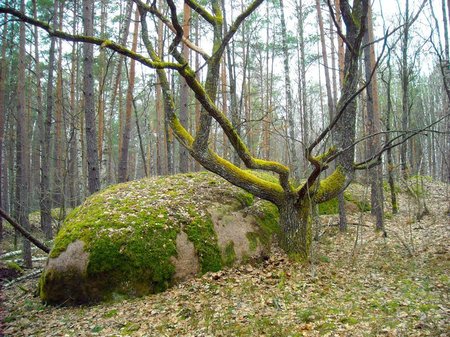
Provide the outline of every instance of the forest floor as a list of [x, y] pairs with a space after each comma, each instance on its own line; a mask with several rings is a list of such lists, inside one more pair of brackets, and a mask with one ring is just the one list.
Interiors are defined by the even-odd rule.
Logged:
[[303, 264], [291, 260], [276, 248], [270, 259], [258, 265], [246, 265], [214, 273], [209, 273], [200, 278], [182, 283], [163, 293], [130, 300], [117, 299], [113, 302], [91, 306], [69, 307], [44, 306], [36, 295], [38, 279], [29, 279], [4, 287], [2, 305], [6, 311], [3, 326], [5, 336], [449, 336], [450, 326], [449, 292], [450, 288], [449, 219], [449, 185], [426, 182], [426, 201], [430, 214], [418, 222], [415, 217], [416, 209], [415, 201], [404, 193], [400, 197], [401, 213], [396, 215], [387, 214], [386, 225], [387, 237], [373, 230], [374, 219], [367, 213], [352, 214], [349, 218], [350, 227], [347, 233], [338, 233], [336, 216], [322, 216], [321, 239], [314, 243], [311, 263]]

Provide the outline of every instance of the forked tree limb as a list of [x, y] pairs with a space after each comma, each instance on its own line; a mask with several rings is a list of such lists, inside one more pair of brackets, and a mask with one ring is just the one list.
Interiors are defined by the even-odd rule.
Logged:
[[29, 232], [23, 227], [13, 218], [1, 208], [0, 209], [0, 217], [4, 218], [7, 221], [17, 230], [28, 240], [41, 250], [48, 254], [50, 250], [48, 247], [38, 240]]

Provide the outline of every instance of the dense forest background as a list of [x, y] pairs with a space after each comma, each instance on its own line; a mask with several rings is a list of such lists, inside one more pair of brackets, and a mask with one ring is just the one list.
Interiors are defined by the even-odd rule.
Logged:
[[[95, 47], [90, 78], [83, 77], [83, 44], [50, 37], [45, 31], [2, 14], [0, 49], [0, 206], [27, 227], [27, 214], [40, 210], [41, 226], [48, 240], [54, 235], [51, 225], [95, 191], [115, 183], [157, 175], [168, 175], [202, 169], [175, 140], [164, 113], [162, 88], [155, 71], [104, 46]], [[244, 21], [227, 46], [220, 65], [216, 103], [229, 118], [254, 156], [278, 161], [301, 168], [295, 177], [303, 180], [311, 172], [303, 151], [327, 126], [333, 118], [343, 81], [344, 54], [343, 27], [337, 1], [292, 0], [288, 1], [266, 1]], [[375, 1], [370, 5], [368, 19], [369, 31], [362, 45], [360, 87], [364, 89], [370, 81], [372, 93], [362, 90], [357, 98], [356, 139], [356, 162], [370, 158], [382, 144], [400, 144], [391, 148], [387, 146], [380, 167], [384, 178], [391, 183], [412, 175], [424, 175], [450, 183], [449, 87], [448, 0], [414, 1], [394, 1]], [[93, 35], [117, 42], [145, 56], [145, 48], [139, 36], [141, 28], [139, 14], [133, 1], [93, 1]], [[83, 34], [83, 7], [81, 1], [3, 1], [3, 5], [20, 9], [28, 15], [70, 34]], [[181, 51], [195, 68], [198, 79], [206, 80], [204, 53], [212, 47], [212, 30], [196, 12], [178, 2], [180, 21], [191, 45]], [[166, 69], [182, 124], [193, 133], [199, 123], [201, 105], [175, 70]], [[153, 17], [149, 22], [150, 35], [160, 56], [169, 62], [173, 56], [165, 54], [173, 36], [172, 27]], [[240, 163], [221, 127], [213, 123], [209, 145], [225, 159]], [[249, 1], [241, 0], [222, 4], [223, 20], [230, 23], [249, 5]], [[89, 102], [95, 112], [90, 118], [85, 112], [88, 107], [84, 94], [89, 80], [95, 89]], [[170, 13], [166, 1], [153, 1], [163, 15]], [[98, 171], [98, 182], [89, 182], [89, 170]], [[360, 171], [358, 179], [368, 181], [372, 171]], [[321, 145], [324, 150], [332, 142], [331, 138]], [[206, 7], [208, 2], [198, 1]]]

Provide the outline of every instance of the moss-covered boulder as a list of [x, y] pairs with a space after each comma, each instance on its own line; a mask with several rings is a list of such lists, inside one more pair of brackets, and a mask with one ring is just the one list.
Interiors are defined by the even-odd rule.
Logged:
[[44, 302], [58, 304], [71, 304], [93, 302], [112, 298], [116, 295], [133, 296], [163, 291], [178, 281], [211, 271], [217, 271], [226, 266], [261, 258], [268, 254], [273, 235], [278, 230], [276, 206], [258, 199], [211, 173], [202, 172], [151, 179], [145, 179], [112, 186], [92, 196], [69, 214], [55, 239], [53, 247], [40, 281], [40, 296]]

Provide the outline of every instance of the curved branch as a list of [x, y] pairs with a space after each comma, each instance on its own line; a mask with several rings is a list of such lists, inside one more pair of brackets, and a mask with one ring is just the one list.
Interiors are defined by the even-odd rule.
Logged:
[[208, 22], [213, 26], [215, 26], [217, 22], [216, 23], [216, 18], [203, 7], [196, 1], [194, 0], [185, 0], [184, 2], [201, 16]]
[[182, 27], [178, 21], [176, 5], [174, 4], [173, 0], [167, 0], [171, 15], [170, 15], [172, 22], [173, 26], [175, 29], [176, 34], [174, 39], [170, 45], [169, 48], [169, 54], [173, 49], [174, 51], [182, 40], [184, 33], [184, 31]]
[[[194, 140], [191, 134], [183, 127], [175, 113], [175, 107], [174, 100], [166, 74], [163, 69], [156, 70], [163, 90], [164, 102], [164, 107], [168, 122], [173, 131], [175, 136], [180, 143], [190, 152], [191, 156], [207, 169], [221, 176], [235, 185], [245, 189], [257, 196], [276, 203], [282, 201], [283, 189], [280, 185], [266, 181], [236, 166], [222, 158], [208, 148], [195, 148], [193, 145]], [[206, 93], [205, 88], [196, 80], [195, 73], [187, 64], [177, 71], [185, 78], [189, 86], [194, 92], [197, 98], [208, 112], [223, 123], [229, 122], [223, 114], [214, 104]], [[146, 21], [146, 11], [141, 12], [142, 36], [144, 44], [152, 59], [157, 62], [160, 60], [149, 38], [147, 22]], [[281, 164], [254, 159], [249, 156], [251, 160], [246, 160], [249, 164], [248, 168], [282, 171]], [[231, 132], [235, 132], [230, 123], [228, 128], [223, 128]], [[241, 142], [241, 146], [246, 149], [239, 137], [236, 135]], [[221, 115], [222, 119], [217, 115]]]
[[124, 46], [110, 40], [101, 38], [67, 33], [65, 32], [53, 29], [49, 24], [35, 19], [24, 14], [12, 8], [6, 7], [0, 7], [0, 13], [4, 13], [9, 14], [19, 19], [24, 22], [34, 25], [46, 31], [51, 36], [60, 38], [67, 41], [80, 42], [88, 43], [100, 46], [102, 48], [107, 48], [137, 61], [144, 65], [153, 69], [164, 69], [166, 68], [178, 70], [183, 66], [181, 64], [169, 62], [161, 62], [163, 61], [156, 62], [139, 54], [132, 51]]
[[[179, 71], [181, 75], [185, 78], [186, 82], [194, 93], [196, 98], [207, 112], [217, 121], [227, 136], [231, 144], [248, 169], [257, 169], [275, 172], [280, 175], [280, 183], [285, 190], [291, 190], [288, 180], [289, 178], [289, 169], [285, 166], [277, 162], [264, 160], [255, 158], [251, 155], [249, 150], [242, 140], [229, 120], [210, 98], [203, 87], [198, 81], [195, 76], [195, 73], [187, 66]], [[197, 151], [204, 151], [204, 148], [198, 148]]]
[[[148, 5], [141, 0], [133, 0], [137, 5], [141, 11], [143, 10], [148, 12], [155, 16], [169, 28], [172, 32], [177, 33], [175, 28], [168, 18], [163, 15], [156, 7]], [[199, 46], [195, 45], [192, 41], [187, 38], [183, 36], [181, 41], [189, 48], [194, 51], [201, 55], [206, 62], [211, 56]]]

